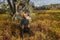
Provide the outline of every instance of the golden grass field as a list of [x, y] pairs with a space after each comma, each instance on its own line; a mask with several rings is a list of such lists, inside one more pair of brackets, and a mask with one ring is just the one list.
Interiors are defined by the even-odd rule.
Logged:
[[49, 12], [47, 13], [52, 12], [60, 12], [60, 10], [35, 10], [32, 12], [39, 12], [37, 13], [43, 12], [41, 13], [45, 12]]
[[[35, 16], [32, 17], [33, 20], [30, 24], [30, 28], [29, 26], [30, 30], [34, 33], [30, 33], [34, 35], [30, 35], [26, 33], [27, 34], [24, 34], [23, 40], [60, 40], [60, 10], [52, 11], [54, 10], [47, 10], [43, 11], [45, 10], [39, 11], [41, 10], [37, 11], [39, 10], [34, 10], [33, 13], [35, 13]], [[22, 27], [18, 25], [20, 25], [20, 24], [16, 22], [12, 21], [10, 21], [11, 17], [7, 14], [0, 14], [0, 40], [22, 40], [22, 39], [20, 35], [20, 31], [19, 27]], [[48, 11], [48, 12], [47, 13], [47, 11]], [[13, 32], [13, 33], [12, 34], [12, 32]]]

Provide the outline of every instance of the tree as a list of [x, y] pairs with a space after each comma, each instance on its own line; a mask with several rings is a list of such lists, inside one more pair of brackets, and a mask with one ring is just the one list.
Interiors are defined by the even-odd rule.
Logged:
[[7, 7], [9, 6], [6, 4], [5, 5], [5, 0], [4, 0], [0, 2], [0, 13], [6, 13], [8, 9]]
[[28, 5], [29, 5], [30, 0], [7, 0], [8, 3], [12, 12], [11, 16], [12, 16], [17, 13], [18, 13], [19, 6], [20, 6], [21, 4], [22, 8], [20, 8], [20, 10]]

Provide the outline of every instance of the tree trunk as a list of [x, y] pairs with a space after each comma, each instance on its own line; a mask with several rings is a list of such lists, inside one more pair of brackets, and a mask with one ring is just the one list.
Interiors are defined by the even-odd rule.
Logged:
[[[28, 9], [28, 7], [30, 0], [12, 0], [7, 0], [8, 3], [12, 12], [12, 15], [10, 16], [14, 17], [12, 19], [14, 18], [17, 13], [18, 15], [18, 6], [21, 6], [19, 5], [21, 2], [22, 1], [23, 4], [25, 4], [25, 9]], [[20, 10], [19, 10], [20, 12], [22, 11]], [[24, 2], [25, 3], [23, 3], [23, 2]]]
[[13, 12], [13, 7], [10, 0], [7, 0], [8, 3], [12, 12]]

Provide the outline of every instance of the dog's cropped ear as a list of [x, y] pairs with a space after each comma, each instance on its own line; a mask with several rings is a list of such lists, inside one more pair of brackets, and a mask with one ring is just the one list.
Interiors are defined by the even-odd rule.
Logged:
[[30, 2], [30, 0], [27, 1]]
[[25, 4], [24, 3], [20, 3], [19, 6], [22, 6], [23, 9], [25, 6]]
[[17, 0], [12, 0], [15, 2], [17, 2]]

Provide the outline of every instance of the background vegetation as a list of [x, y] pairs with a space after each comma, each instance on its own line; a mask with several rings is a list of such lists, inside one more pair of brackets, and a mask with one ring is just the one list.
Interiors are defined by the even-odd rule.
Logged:
[[36, 7], [36, 6], [33, 5], [33, 8], [36, 10], [60, 10], [60, 4], [48, 4], [50, 5], [45, 5]]

